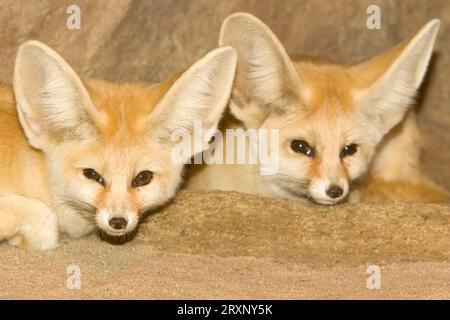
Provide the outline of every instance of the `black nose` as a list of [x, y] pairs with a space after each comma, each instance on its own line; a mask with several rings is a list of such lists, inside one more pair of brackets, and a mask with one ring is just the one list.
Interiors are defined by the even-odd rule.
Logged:
[[334, 199], [337, 198], [338, 198], [343, 195], [343, 189], [340, 187], [336, 185], [331, 185], [326, 191], [326, 193], [329, 197]]
[[118, 230], [122, 230], [126, 228], [127, 224], [127, 220], [123, 218], [117, 217], [113, 218], [112, 217], [109, 221], [109, 224], [113, 229]]

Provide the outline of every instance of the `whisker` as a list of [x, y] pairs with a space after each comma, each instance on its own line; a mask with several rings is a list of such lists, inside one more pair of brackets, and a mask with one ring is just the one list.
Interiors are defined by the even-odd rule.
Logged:
[[60, 205], [63, 205], [68, 207], [79, 213], [89, 220], [92, 220], [95, 216], [97, 212], [97, 208], [95, 206], [84, 201], [72, 199], [70, 198], [66, 198], [61, 201]]
[[277, 175], [269, 176], [262, 176], [264, 181], [275, 181], [277, 185], [285, 189], [295, 195], [301, 197], [308, 197], [306, 190], [310, 184], [312, 180], [305, 178], [299, 179], [286, 174], [280, 173], [275, 174]]

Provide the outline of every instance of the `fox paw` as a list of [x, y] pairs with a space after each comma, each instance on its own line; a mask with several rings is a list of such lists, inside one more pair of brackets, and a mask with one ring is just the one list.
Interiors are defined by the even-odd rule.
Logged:
[[13, 215], [1, 215], [0, 220], [0, 241], [7, 239], [18, 232], [19, 226], [18, 218]]
[[46, 211], [34, 212], [29, 215], [24, 223], [20, 227], [18, 232], [7, 240], [10, 245], [17, 246], [27, 250], [48, 250], [56, 248], [58, 244], [58, 225], [56, 216], [46, 208]]

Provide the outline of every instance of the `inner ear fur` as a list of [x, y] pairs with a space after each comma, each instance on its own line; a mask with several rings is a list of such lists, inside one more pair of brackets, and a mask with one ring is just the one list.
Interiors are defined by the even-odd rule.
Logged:
[[281, 110], [288, 100], [296, 98], [298, 89], [300, 85], [300, 78], [294, 65], [280, 42], [269, 28], [257, 18], [249, 14], [243, 13], [235, 13], [226, 18], [221, 28], [219, 44], [232, 46], [237, 50], [238, 62], [234, 87], [230, 106], [231, 112], [248, 126], [258, 126], [275, 108]]
[[69, 65], [54, 51], [47, 46], [37, 41], [28, 41], [20, 46], [16, 59], [14, 71], [14, 89], [18, 113], [20, 122], [31, 145], [40, 149], [46, 149], [67, 139], [82, 139], [92, 135], [96, 131], [94, 123], [101, 118], [85, 87], [79, 78]]
[[[156, 139], [164, 143], [170, 143], [173, 133], [186, 133], [195, 139], [202, 138], [193, 145], [201, 147], [193, 153], [197, 153], [203, 151], [217, 129], [220, 119], [229, 100], [234, 78], [237, 58], [235, 49], [225, 46], [212, 51], [199, 60], [179, 77], [160, 101], [150, 116], [152, 138]], [[194, 132], [196, 123], [202, 125], [204, 131], [202, 136], [198, 137]]]
[[355, 91], [355, 102], [370, 119], [378, 121], [382, 136], [402, 120], [409, 107], [414, 103], [415, 97], [424, 77], [429, 63], [440, 24], [440, 20], [433, 20], [428, 23], [411, 39], [400, 44], [365, 62], [350, 68], [353, 77], [359, 81], [362, 89]]

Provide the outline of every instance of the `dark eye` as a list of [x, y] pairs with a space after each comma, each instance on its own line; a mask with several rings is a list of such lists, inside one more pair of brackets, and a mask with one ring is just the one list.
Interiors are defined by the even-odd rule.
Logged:
[[313, 157], [315, 154], [315, 152], [314, 148], [309, 145], [306, 141], [300, 140], [295, 140], [291, 141], [291, 148], [294, 152], [298, 153], [301, 153], [309, 157]]
[[146, 185], [150, 183], [153, 177], [153, 173], [150, 171], [142, 171], [133, 179], [132, 183], [132, 187], [138, 187]]
[[357, 147], [359, 147], [355, 144], [350, 144], [346, 146], [341, 150], [341, 152], [340, 157], [343, 158], [343, 157], [350, 156], [356, 153], [357, 151]]
[[95, 181], [103, 186], [105, 186], [105, 182], [101, 175], [95, 171], [96, 170], [89, 168], [85, 168], [87, 169], [83, 169], [83, 173], [85, 177], [91, 180]]

